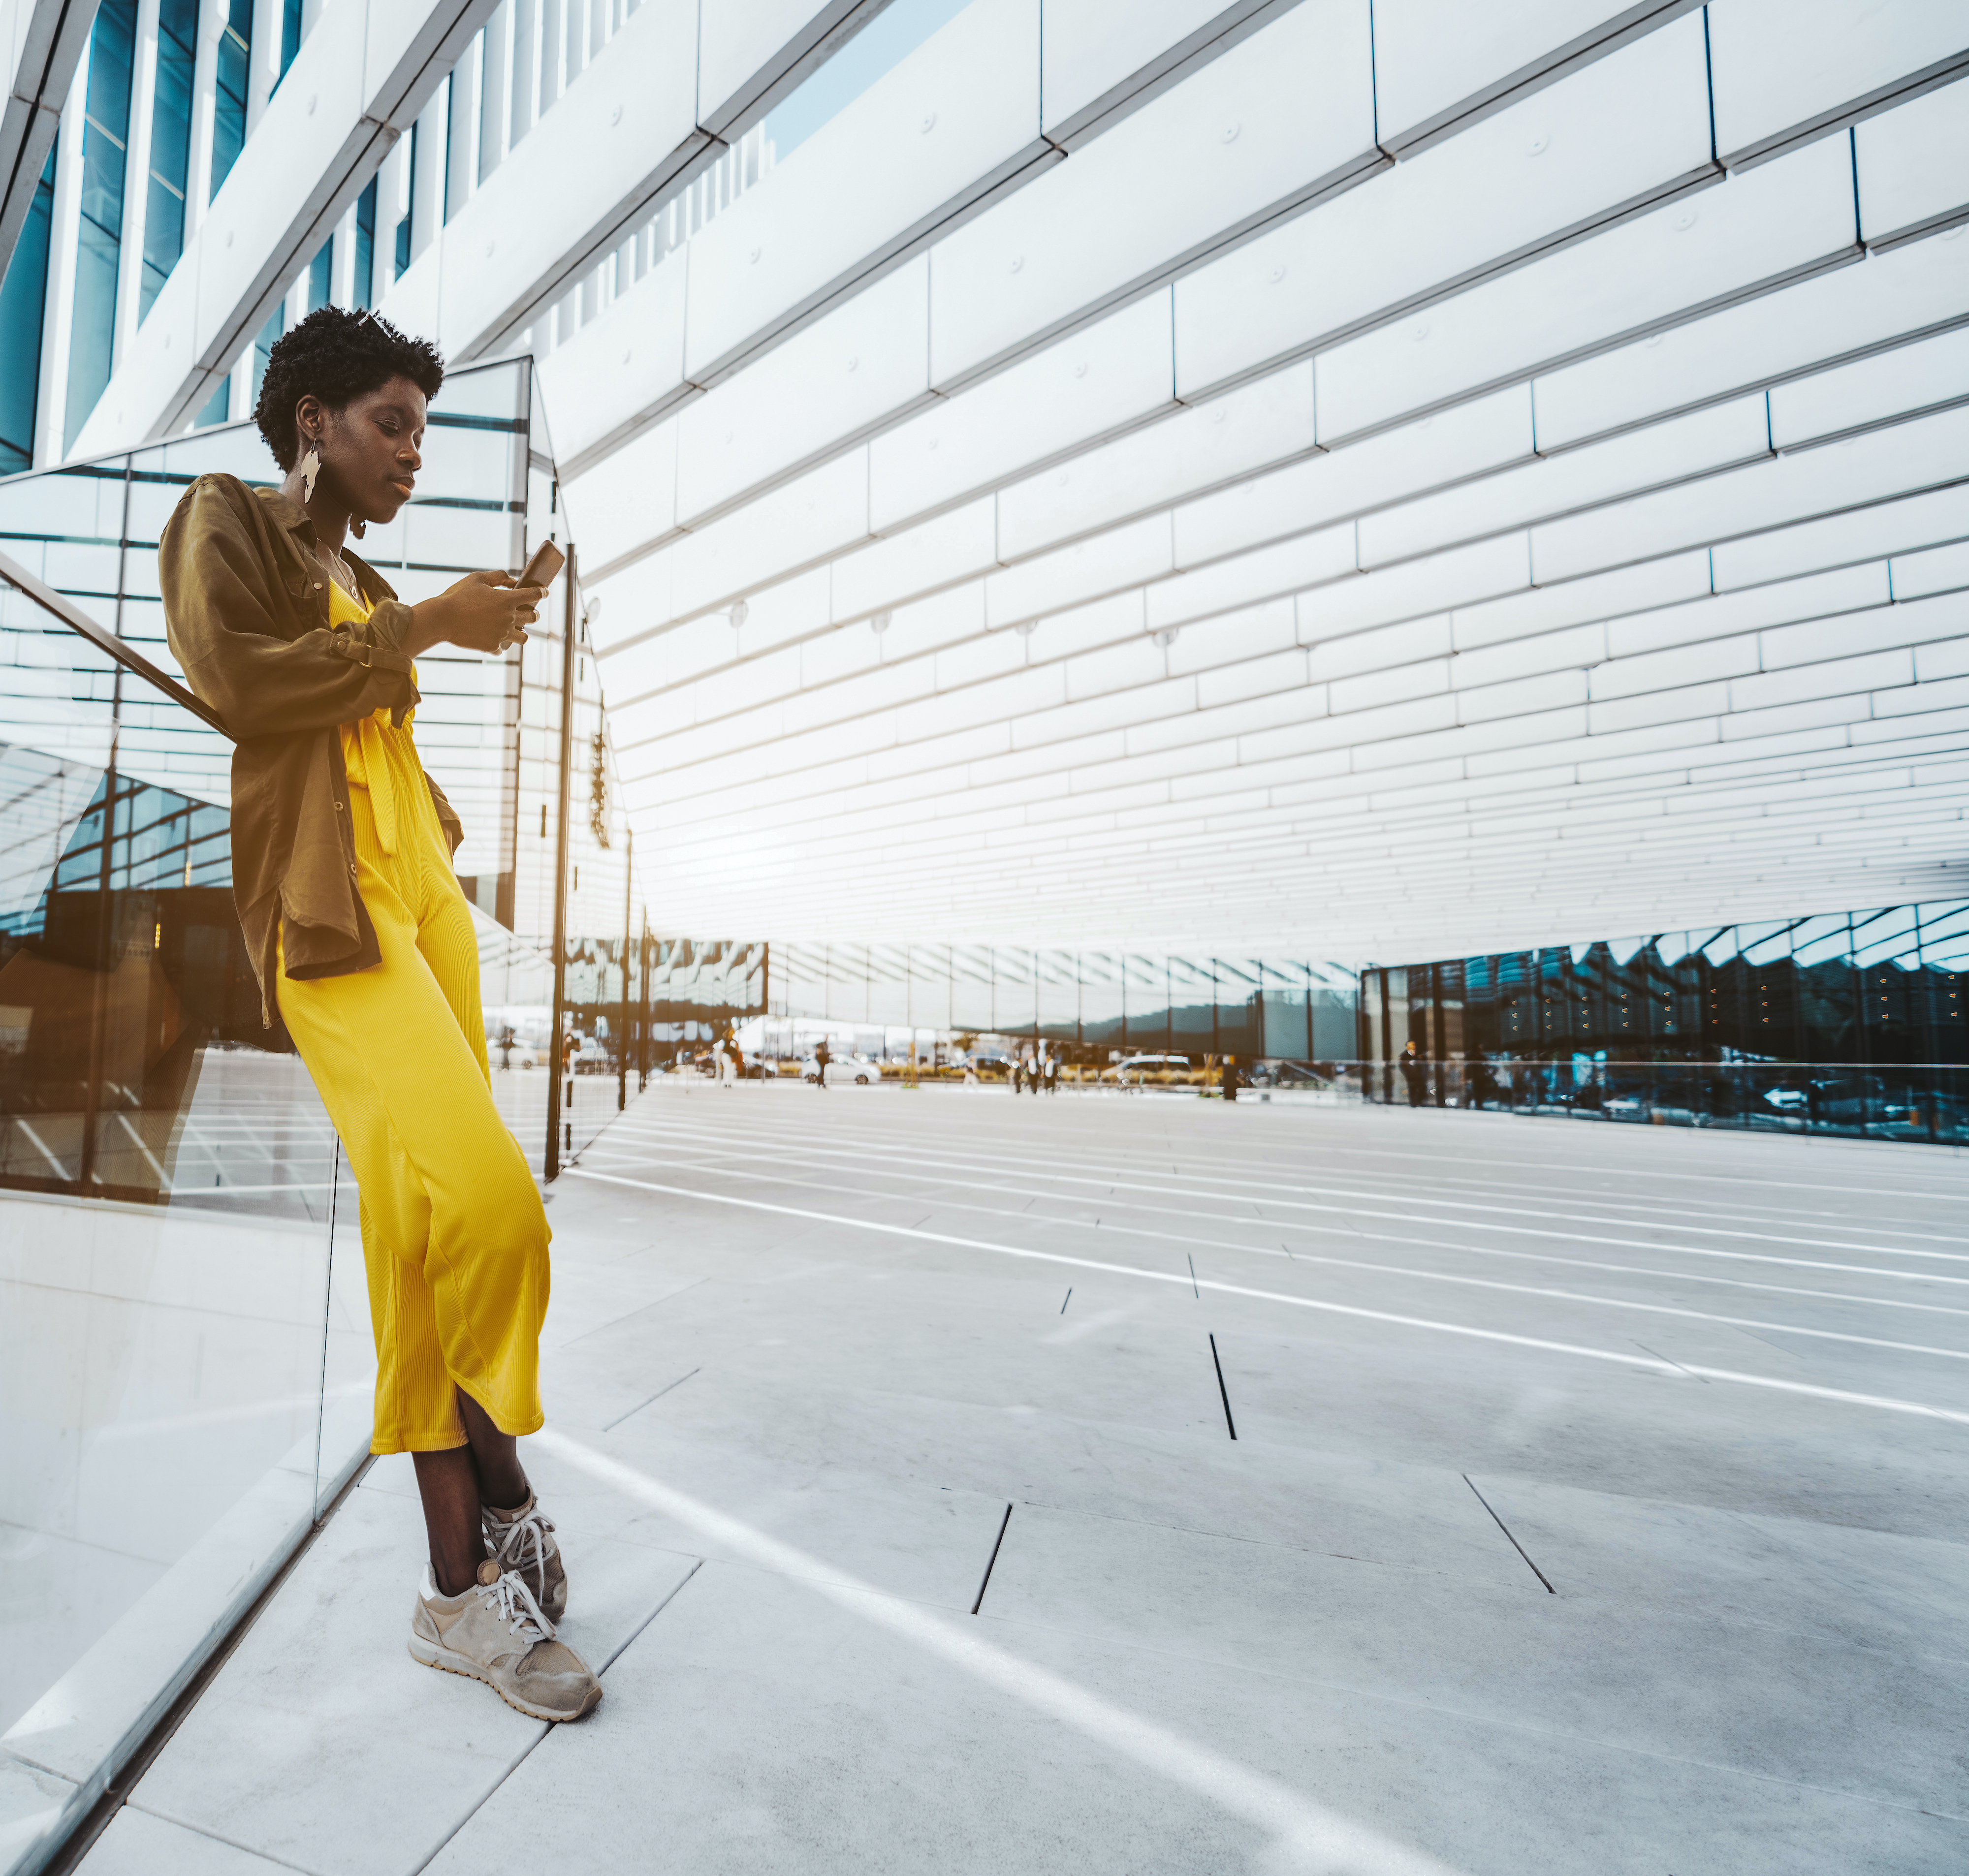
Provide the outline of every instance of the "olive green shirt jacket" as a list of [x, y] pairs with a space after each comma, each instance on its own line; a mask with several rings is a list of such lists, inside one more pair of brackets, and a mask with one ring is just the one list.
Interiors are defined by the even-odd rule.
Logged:
[[[366, 562], [345, 553], [372, 610], [365, 624], [329, 627], [329, 575], [314, 555], [315, 526], [305, 511], [275, 490], [251, 488], [234, 476], [212, 473], [193, 481], [166, 525], [159, 544], [159, 574], [169, 642], [193, 692], [219, 713], [236, 744], [232, 767], [232, 849], [235, 902], [262, 993], [263, 1020], [271, 1027], [278, 1009], [276, 979], [284, 933], [284, 967], [290, 978], [310, 979], [353, 973], [381, 962], [375, 931], [361, 899], [339, 727], [387, 707], [397, 724], [420, 699], [404, 644], [412, 612]], [[462, 827], [436, 783], [429, 782], [440, 820], [454, 854]]]

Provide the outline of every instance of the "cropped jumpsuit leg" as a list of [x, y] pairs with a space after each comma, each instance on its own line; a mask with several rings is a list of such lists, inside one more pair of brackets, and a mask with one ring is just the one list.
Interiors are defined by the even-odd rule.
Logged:
[[476, 935], [407, 725], [395, 730], [384, 713], [342, 731], [361, 897], [378, 933], [381, 964], [347, 975], [277, 981], [280, 1009], [342, 1141], [359, 1190], [361, 1230], [378, 1360], [372, 1453], [450, 1450], [467, 1443], [455, 1388], [471, 1396], [502, 1433], [526, 1435], [542, 1426], [537, 1349], [550, 1294], [549, 1228], [531, 1171], [492, 1100], [480, 1000]]

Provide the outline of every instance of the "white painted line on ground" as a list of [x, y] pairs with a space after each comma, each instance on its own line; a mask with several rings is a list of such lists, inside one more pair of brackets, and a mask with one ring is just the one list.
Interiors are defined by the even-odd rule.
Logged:
[[[1524, 1225], [1507, 1225], [1471, 1219], [1451, 1219], [1368, 1209], [1364, 1207], [1271, 1200], [1264, 1202], [1273, 1209], [1440, 1226], [1447, 1224], [1468, 1230], [1578, 1244], [1714, 1259], [1745, 1261], [1787, 1268], [1817, 1270], [1969, 1288], [1969, 1276], [1955, 1276], [1924, 1269], [1906, 1271], [1740, 1250], [1627, 1239], [1575, 1232], [1545, 1230]], [[1223, 1196], [1178, 1187], [1129, 1184], [1123, 1181], [1041, 1174], [1056, 1181], [1097, 1187], [1106, 1196], [1124, 1189], [1169, 1196], [1215, 1199]], [[783, 1161], [785, 1153], [725, 1149], [728, 1156]], [[882, 1157], [873, 1153], [806, 1149], [832, 1158], [855, 1160]], [[1004, 1180], [968, 1181], [952, 1178], [935, 1182], [1001, 1191]], [[968, 1172], [987, 1170], [958, 1162], [926, 1160], [918, 1155], [913, 1164], [948, 1166]], [[1885, 1253], [1933, 1258], [1944, 1254], [1925, 1252], [1898, 1252], [1889, 1248]], [[843, 1169], [864, 1172], [867, 1168], [855, 1165]], [[1969, 1262], [1968, 1256], [1950, 1260]]]
[[1228, 1757], [1121, 1707], [994, 1644], [955, 1619], [850, 1577], [752, 1525], [550, 1427], [533, 1436], [535, 1443], [626, 1499], [693, 1530], [754, 1567], [796, 1580], [806, 1589], [951, 1666], [998, 1694], [1015, 1701], [1270, 1835], [1275, 1839], [1269, 1866], [1367, 1876], [1458, 1876], [1451, 1867], [1341, 1815]]
[[[1432, 1240], [1356, 1227], [1302, 1221], [1289, 1227], [1296, 1232], [1344, 1236], [1348, 1241], [1437, 1249], [1464, 1256], [1533, 1262], [1572, 1268], [1656, 1278], [1672, 1282], [1737, 1288], [1765, 1294], [1789, 1296], [1968, 1318], [1969, 1308], [1856, 1292], [1838, 1292], [1716, 1275], [1698, 1271], [1665, 1271], [1542, 1252]], [[790, 1180], [743, 1171], [726, 1162], [768, 1157], [781, 1165], [815, 1165], [797, 1154], [762, 1155], [698, 1149], [700, 1157], [690, 1162], [666, 1156], [665, 1165], [847, 1192], [875, 1199], [900, 1199], [906, 1195], [850, 1187], [829, 1187], [813, 1180]], [[1157, 1216], [1205, 1218], [1214, 1223], [1273, 1234], [1280, 1227], [1276, 1220], [1240, 1219], [1213, 1212], [1197, 1212], [1162, 1205], [1148, 1205], [1105, 1195], [1085, 1198], [1054, 1194], [1034, 1194], [1033, 1197], [1109, 1211], [1150, 1211]], [[910, 1180], [936, 1188], [931, 1194], [907, 1196], [932, 1199], [947, 1190], [986, 1190], [1003, 1194], [1008, 1189], [1004, 1181], [969, 1181], [877, 1168], [828, 1167], [826, 1171], [853, 1171], [861, 1176]], [[611, 1162], [632, 1168], [648, 1165], [650, 1155], [627, 1152], [602, 1155]], [[959, 1200], [942, 1200], [946, 1208], [979, 1210], [994, 1215], [1024, 1215], [997, 1213], [994, 1208], [966, 1205]], [[1082, 1219], [1049, 1215], [1051, 1221], [1071, 1228], [1085, 1228]], [[1227, 1244], [1223, 1248], [1249, 1248], [1257, 1254], [1270, 1254], [1263, 1246], [1243, 1247]], [[1132, 1228], [1117, 1225], [1103, 1228], [1127, 1233]], [[1718, 1252], [1709, 1255], [1733, 1258], [1737, 1253]]]
[[[1841, 1250], [1919, 1258], [1969, 1264], [1969, 1250], [1939, 1252], [1839, 1239], [1794, 1237], [1770, 1231], [1748, 1231], [1698, 1224], [1684, 1217], [1675, 1228], [1695, 1234], [1786, 1245], [1813, 1250]], [[1030, 1155], [994, 1160], [972, 1149], [968, 1159], [926, 1160], [916, 1153], [918, 1162], [980, 1173], [1011, 1170], [1059, 1183], [1095, 1184], [1139, 1181], [1139, 1175], [1108, 1171], [1094, 1174], [1049, 1171], [1035, 1165]], [[1549, 1203], [1535, 1206], [1502, 1206], [1409, 1193], [1403, 1200], [1443, 1209], [1643, 1229], [1636, 1220], [1565, 1212]], [[1344, 1204], [1313, 1207], [1289, 1199], [1256, 1199], [1251, 1184], [1215, 1174], [1177, 1175], [1202, 1188], [1136, 1184], [1134, 1189], [1212, 1198], [1232, 1197], [1306, 1209], [1358, 1210]], [[1362, 1199], [1386, 1203], [1386, 1194], [1375, 1190], [1301, 1184], [1277, 1184], [1262, 1188], [1270, 1192], [1296, 1192], [1325, 1198]], [[869, 1159], [886, 1156], [875, 1149], [812, 1145], [811, 1134], [803, 1136], [812, 1151], [845, 1158]], [[680, 1136], [730, 1140], [734, 1136], [708, 1126], [689, 1130], [671, 1124], [667, 1130]], [[1208, 1185], [1237, 1184], [1238, 1191], [1228, 1194], [1208, 1190]], [[1363, 1210], [1361, 1216], [1387, 1216]]]
[[[630, 1187], [1032, 1261], [1043, 1262], [1163, 1283], [1186, 1284], [1187, 1275], [1014, 1246], [724, 1194], [713, 1194], [573, 1167], [564, 1176], [590, 1178]], [[1201, 1284], [1216, 1292], [1469, 1338], [1573, 1356], [1667, 1374], [1682, 1372], [1682, 1365], [1604, 1349], [1211, 1281]], [[1969, 1425], [1969, 1413], [1899, 1399], [1689, 1364], [1687, 1371], [1708, 1379]]]
[[[1969, 1361], [1969, 1350], [1915, 1344], [1846, 1332], [1733, 1317], [1675, 1306], [1584, 1294], [1445, 1272], [1426, 1271], [1310, 1251], [1293, 1251], [1103, 1223], [1097, 1227], [1104, 1232], [1169, 1243], [1465, 1286], [1610, 1308], [1638, 1311], [1685, 1319]], [[684, 1169], [827, 1191], [879, 1203], [895, 1202], [898, 1195], [783, 1176], [686, 1165]], [[939, 1209], [963, 1210], [1022, 1222], [1088, 1230], [1085, 1221], [945, 1200]], [[1376, 1241], [1456, 1250], [1463, 1247], [1431, 1245], [1429, 1241], [1383, 1237]], [[1636, 1272], [1669, 1277], [1669, 1272]], [[1866, 1301], [1870, 1299], [1839, 1298], [1837, 1301]], [[1510, 1255], [1479, 1251], [1478, 1255]]]

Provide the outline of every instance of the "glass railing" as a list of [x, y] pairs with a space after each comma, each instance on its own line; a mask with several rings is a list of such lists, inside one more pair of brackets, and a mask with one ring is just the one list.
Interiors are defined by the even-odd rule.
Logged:
[[[326, 1113], [282, 1028], [269, 1029], [232, 904], [228, 738], [185, 686], [166, 643], [155, 571], [158, 531], [193, 477], [216, 468], [265, 482], [276, 473], [255, 435], [236, 426], [0, 485], [0, 1549], [15, 1615], [0, 1660], [0, 1873], [35, 1871], [73, 1834], [362, 1466], [368, 1446], [374, 1357], [354, 1187]], [[556, 841], [565, 604], [556, 590], [547, 630], [510, 660], [437, 654], [419, 660], [420, 753], [466, 824], [456, 863], [477, 922], [496, 1098], [537, 1169], [547, 1157]], [[556, 524], [553, 469], [524, 361], [456, 374], [434, 413], [418, 501], [360, 549], [413, 604], [476, 566], [514, 566]], [[598, 684], [584, 646], [576, 656], [566, 1001], [582, 1055], [561, 1136], [577, 1152], [638, 1084], [615, 1074], [640, 1029], [641, 907], [613, 782]]]

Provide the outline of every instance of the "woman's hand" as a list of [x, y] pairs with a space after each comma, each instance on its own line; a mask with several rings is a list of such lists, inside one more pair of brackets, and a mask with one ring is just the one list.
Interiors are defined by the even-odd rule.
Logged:
[[449, 642], [481, 653], [495, 653], [526, 640], [525, 626], [535, 621], [545, 588], [516, 585], [513, 576], [498, 569], [471, 572], [442, 594], [412, 608], [414, 623], [404, 648], [413, 658], [439, 643]]

